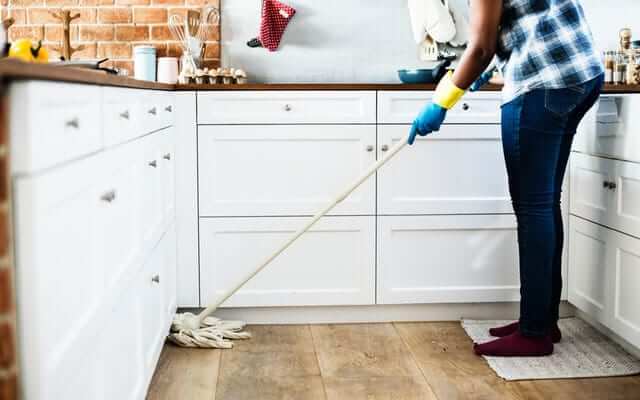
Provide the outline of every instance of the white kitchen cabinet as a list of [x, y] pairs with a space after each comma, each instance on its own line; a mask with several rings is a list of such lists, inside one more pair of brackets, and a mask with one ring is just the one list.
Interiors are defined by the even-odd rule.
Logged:
[[198, 124], [298, 124], [313, 123], [336, 124], [371, 124], [376, 122], [376, 93], [372, 91], [239, 91], [217, 92], [197, 92]]
[[[376, 158], [376, 127], [367, 125], [304, 125], [272, 126], [202, 126], [198, 127], [199, 201], [200, 216], [286, 216], [311, 215], [341, 192], [347, 184], [361, 175]], [[375, 215], [375, 177], [370, 178], [331, 212], [335, 215]]]
[[610, 243], [611, 249], [610, 261], [611, 271], [610, 286], [608, 292], [613, 294], [611, 301], [612, 308], [610, 325], [613, 331], [640, 349], [640, 292], [638, 288], [640, 281], [640, 239], [619, 233], [614, 231]]
[[463, 216], [384, 216], [378, 218], [378, 267], [377, 272], [378, 304], [483, 302], [519, 301], [519, 284], [516, 223], [512, 215], [492, 216]]
[[[433, 214], [474, 214], [509, 213], [513, 212], [508, 189], [508, 182], [501, 142], [499, 125], [444, 125], [440, 132], [424, 137], [418, 137], [413, 146], [407, 148], [392, 161], [378, 172], [378, 213], [382, 215]], [[384, 156], [384, 152], [401, 140], [406, 140], [409, 128], [405, 125], [387, 125], [379, 127], [379, 157]]]
[[608, 296], [610, 274], [608, 272], [607, 243], [610, 239], [609, 230], [580, 218], [572, 216], [570, 220], [569, 249], [569, 285], [568, 298], [571, 303], [601, 323], [606, 323], [607, 312], [610, 307]]
[[623, 160], [640, 162], [640, 115], [637, 111], [640, 106], [640, 95], [619, 94], [617, 95], [603, 95], [585, 117], [581, 123], [575, 140], [574, 149], [580, 152]]
[[570, 231], [569, 301], [592, 318], [606, 326], [636, 347], [640, 347], [640, 296], [638, 292], [638, 282], [640, 282], [640, 239], [618, 232], [577, 217], [571, 216]]
[[[323, 219], [261, 272], [225, 303], [224, 307], [266, 306], [343, 305], [373, 304], [375, 300], [375, 217], [328, 217]], [[247, 273], [255, 268], [265, 258], [306, 222], [306, 218], [263, 218], [203, 218], [200, 222], [201, 292], [202, 302], [207, 304], [216, 301], [223, 291], [236, 284]]]
[[142, 101], [144, 97], [144, 91], [138, 90], [129, 90], [124, 88], [106, 87], [104, 90], [104, 106], [103, 110], [104, 138], [105, 146], [113, 146], [131, 140], [144, 133], [143, 121], [144, 117], [142, 107]]
[[[432, 99], [433, 91], [378, 91], [378, 123], [387, 124], [408, 124], [412, 123], [420, 111]], [[500, 93], [482, 92], [467, 93], [461, 101], [448, 111], [445, 124], [500, 124], [501, 118], [500, 108], [501, 104]]]
[[582, 154], [574, 153], [571, 162], [571, 213], [603, 225], [616, 229], [640, 238], [640, 164], [597, 157]]

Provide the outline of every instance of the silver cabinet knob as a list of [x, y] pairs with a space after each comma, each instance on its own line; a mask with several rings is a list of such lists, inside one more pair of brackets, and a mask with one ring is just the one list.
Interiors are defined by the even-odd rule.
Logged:
[[374, 150], [374, 146], [372, 145], [367, 145], [366, 147], [366, 151], [368, 152], [372, 152]]
[[154, 168], [158, 167], [157, 166], [157, 161], [155, 160], [153, 160], [149, 162], [148, 165]]
[[172, 107], [173, 106], [169, 105], [165, 107], [165, 111], [170, 112], [172, 112]]
[[109, 203], [113, 202], [116, 198], [116, 191], [114, 190], [110, 190], [101, 196], [100, 199], [105, 202]]
[[603, 188], [609, 188], [609, 182], [607, 181], [603, 181]]
[[171, 160], [171, 153], [168, 153], [164, 155], [163, 158], [166, 160]]
[[158, 108], [155, 107], [151, 108], [148, 112], [149, 114], [156, 115], [157, 113], [157, 109]]
[[66, 122], [65, 125], [67, 127], [75, 128], [75, 129], [79, 128], [79, 119], [76, 117], [74, 117], [74, 118]]
[[290, 104], [285, 104], [284, 109], [284, 110], [288, 112], [292, 110], [292, 108]]
[[123, 119], [129, 120], [130, 118], [130, 112], [127, 110], [123, 111], [125, 112], [120, 113], [120, 117]]
[[610, 190], [614, 190], [614, 192], [617, 188], [617, 183], [613, 182], [609, 182], [609, 188]]
[[160, 283], [160, 277], [157, 273], [157, 275], [155, 275], [151, 278], [152, 282], [156, 283]]
[[385, 144], [386, 145], [382, 145], [381, 147], [381, 151], [384, 152], [385, 152], [389, 150], [389, 146]]
[[467, 103], [463, 103], [462, 105], [462, 109], [465, 111], [469, 110], [470, 109], [470, 105]]

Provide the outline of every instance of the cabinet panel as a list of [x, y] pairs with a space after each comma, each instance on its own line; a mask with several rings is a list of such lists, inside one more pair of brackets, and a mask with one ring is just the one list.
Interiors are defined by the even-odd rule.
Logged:
[[519, 283], [517, 249], [517, 237], [515, 217], [511, 215], [493, 216], [384, 216], [378, 218], [378, 304], [418, 303], [518, 301], [519, 297]]
[[104, 87], [104, 137], [106, 146], [111, 146], [128, 141], [144, 133], [142, 106], [142, 98], [144, 97], [141, 91], [130, 90], [122, 88], [110, 87]]
[[569, 251], [569, 291], [568, 296], [570, 302], [602, 323], [606, 322], [606, 317], [609, 305], [607, 297], [609, 289], [608, 285], [609, 275], [607, 270], [608, 266], [607, 249], [609, 238], [607, 229], [573, 216], [570, 220]]
[[228, 91], [226, 92], [198, 92], [198, 124], [260, 124], [325, 123], [376, 123], [376, 92], [358, 91]]
[[571, 205], [571, 213], [595, 222], [606, 224], [611, 213], [611, 207], [613, 203], [612, 192], [604, 186], [611, 181], [615, 173], [615, 165], [613, 160], [610, 160], [587, 156], [582, 154], [573, 153], [571, 161], [571, 177], [570, 179], [571, 191], [570, 201]]
[[640, 116], [637, 111], [640, 104], [640, 95], [603, 95], [586, 116], [580, 125], [574, 148], [579, 151], [586, 153], [633, 161], [640, 162]]
[[[500, 127], [496, 125], [449, 125], [442, 128], [441, 132], [424, 138], [419, 138], [414, 145], [406, 149], [378, 172], [378, 197], [380, 214], [400, 214], [513, 213], [508, 188], [508, 183], [500, 137]], [[406, 140], [408, 133], [408, 126], [379, 126], [379, 149], [389, 148], [401, 140]]]
[[[367, 167], [375, 161], [376, 130], [373, 126], [199, 126], [199, 188], [201, 216], [239, 216], [310, 215], [334, 198], [350, 182], [360, 176]], [[333, 210], [332, 214], [375, 214], [375, 177], [371, 178]]]
[[612, 211], [614, 212], [612, 226], [617, 229], [633, 236], [640, 237], [640, 164], [626, 162], [616, 161], [615, 180], [617, 186], [614, 191], [615, 205]]
[[613, 306], [611, 325], [612, 329], [635, 346], [640, 347], [640, 294], [637, 287], [640, 282], [640, 240], [616, 233], [611, 243], [612, 258], [611, 271], [614, 276], [612, 280]]
[[[369, 304], [374, 303], [375, 247], [375, 217], [329, 217], [323, 219], [309, 232], [276, 259], [228, 301], [224, 306], [342, 305]], [[201, 287], [202, 303], [212, 303], [224, 290], [234, 285], [306, 222], [306, 218], [209, 218], [200, 220]]]
[[[378, 91], [378, 122], [386, 124], [411, 124], [422, 108], [431, 100], [434, 92], [428, 91]], [[457, 123], [474, 124], [499, 124], [501, 120], [500, 108], [501, 104], [501, 98], [499, 93], [478, 92], [474, 93], [467, 93], [463, 99], [447, 113], [447, 118], [445, 124]]]

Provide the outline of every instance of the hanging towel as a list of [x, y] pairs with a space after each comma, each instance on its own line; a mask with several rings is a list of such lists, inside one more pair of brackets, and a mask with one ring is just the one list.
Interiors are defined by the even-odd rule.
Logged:
[[408, 0], [408, 4], [411, 22], [415, 40], [417, 44], [423, 43], [427, 35], [431, 36], [434, 40], [440, 43], [446, 43], [453, 39], [456, 34], [456, 28], [451, 15], [447, 7], [443, 4], [441, 0]]
[[448, 5], [455, 24], [456, 33], [453, 39], [451, 39], [449, 43], [455, 47], [460, 47], [465, 45], [468, 43], [470, 35], [469, 0], [448, 0]]
[[276, 0], [264, 0], [262, 6], [262, 15], [259, 40], [262, 45], [270, 51], [275, 51], [279, 46], [284, 32], [288, 24], [297, 11], [293, 8]]

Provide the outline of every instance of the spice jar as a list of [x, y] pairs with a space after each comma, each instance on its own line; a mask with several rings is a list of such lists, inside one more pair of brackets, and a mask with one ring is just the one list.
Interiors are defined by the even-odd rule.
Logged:
[[626, 58], [622, 52], [617, 52], [615, 57], [614, 80], [614, 84], [624, 84], [626, 79], [626, 68], [627, 70]]
[[614, 79], [615, 60], [613, 54], [613, 52], [608, 51], [604, 53], [605, 76], [605, 82], [611, 84], [613, 83]]

